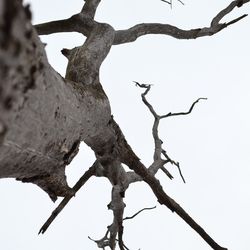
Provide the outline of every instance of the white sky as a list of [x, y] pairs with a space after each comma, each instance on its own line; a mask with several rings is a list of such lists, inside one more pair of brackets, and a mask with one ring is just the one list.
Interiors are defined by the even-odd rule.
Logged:
[[[249, 234], [250, 222], [249, 212], [250, 208], [249, 189], [250, 135], [249, 131], [250, 75], [249, 66], [250, 18], [248, 17], [213, 37], [187, 41], [181, 41], [165, 36], [146, 36], [133, 43], [113, 47], [102, 67], [101, 74], [101, 82], [110, 99], [114, 116], [120, 125], [129, 143], [145, 164], [149, 165], [152, 161], [153, 147], [151, 134], [152, 118], [140, 98], [140, 89], [135, 87], [132, 81], [154, 84], [149, 99], [159, 113], [186, 111], [198, 97], [207, 97], [208, 101], [201, 101], [189, 116], [172, 118], [161, 122], [160, 135], [170, 156], [180, 162], [188, 184], [183, 184], [175, 168], [170, 165], [169, 169], [176, 178], [171, 181], [161, 173], [157, 175], [168, 194], [184, 207], [218, 243], [231, 250], [250, 250]], [[0, 180], [1, 209], [0, 218], [0, 248], [4, 250], [64, 250], [97, 249], [95, 244], [87, 239], [88, 235], [97, 240], [104, 235], [107, 225], [111, 224], [112, 214], [106, 206], [110, 201], [111, 185], [104, 179], [93, 178], [76, 196], [58, 217], [44, 235], [37, 235], [39, 229], [59, 202], [53, 204], [42, 190], [31, 184], [22, 184], [13, 180]], [[115, 29], [127, 28], [140, 22], [159, 22], [173, 24], [183, 28], [192, 28], [208, 26], [213, 16], [230, 2], [225, 0], [187, 1], [185, 7], [176, 2], [172, 10], [160, 0], [125, 0], [103, 0], [98, 10], [96, 19], [111, 24]], [[165, 207], [158, 205], [156, 210], [148, 211], [125, 223], [125, 242], [130, 249], [156, 250], [207, 250], [211, 249], [202, 239], [179, 218]], [[80, 11], [83, 1], [49, 0], [31, 0], [34, 24], [68, 17]], [[52, 35], [41, 38], [46, 43], [49, 60], [58, 72], [64, 75], [67, 60], [59, 53], [62, 48], [70, 48], [82, 44], [84, 40], [80, 34], [69, 33]], [[131, 187], [126, 195], [125, 201], [127, 205], [125, 215], [130, 215], [144, 207], [153, 206], [157, 203], [151, 191], [145, 184], [139, 183]], [[69, 183], [73, 185], [94, 161], [93, 154], [83, 143], [80, 152], [67, 169]], [[249, 6], [235, 10], [227, 19], [236, 17], [249, 12]]]

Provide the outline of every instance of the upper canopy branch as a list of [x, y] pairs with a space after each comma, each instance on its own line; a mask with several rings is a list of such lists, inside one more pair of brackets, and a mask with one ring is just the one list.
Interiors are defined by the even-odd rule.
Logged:
[[67, 19], [60, 20], [48, 22], [36, 25], [34, 25], [39, 35], [47, 35], [55, 33], [66, 32], [77, 32], [81, 33], [86, 36], [88, 36], [93, 27], [95, 23], [94, 21], [87, 16], [86, 16], [82, 13], [74, 15], [73, 16]]
[[224, 9], [217, 14], [213, 19], [211, 23], [210, 27], [199, 28], [188, 30], [184, 30], [174, 26], [168, 24], [152, 23], [144, 23], [136, 25], [126, 30], [122, 30], [116, 31], [116, 34], [114, 42], [115, 45], [119, 44], [132, 42], [136, 40], [138, 37], [149, 34], [159, 34], [168, 35], [178, 39], [194, 39], [200, 37], [213, 35], [230, 25], [238, 21], [247, 16], [248, 15], [244, 15], [231, 21], [227, 23], [219, 23], [223, 17], [224, 17], [233, 10], [236, 6], [240, 7], [250, 1], [250, 0], [237, 0], [232, 2]]
[[[231, 3], [214, 17], [211, 22], [210, 27], [206, 27], [187, 30], [184, 30], [177, 27], [169, 24], [151, 23], [144, 23], [136, 25], [128, 29], [124, 30], [120, 30], [116, 31], [115, 36], [113, 43], [114, 45], [131, 42], [135, 41], [138, 37], [149, 34], [159, 34], [168, 35], [178, 39], [194, 39], [200, 37], [213, 35], [217, 33], [228, 26], [233, 24], [238, 21], [247, 16], [246, 14], [239, 17], [226, 23], [220, 23], [221, 20], [236, 7], [240, 7], [245, 4], [249, 2], [250, 0], [236, 0]], [[67, 19], [49, 22], [41, 24], [35, 25], [36, 28], [39, 35], [46, 35], [54, 33], [63, 32], [78, 32], [88, 36], [93, 27], [96, 22], [93, 20], [98, 6], [101, 0], [86, 0], [86, 1], [80, 13], [73, 16]]]
[[97, 8], [101, 0], [86, 0], [84, 5], [80, 13], [73, 16], [67, 19], [59, 20], [45, 23], [41, 24], [35, 25], [35, 27], [39, 35], [46, 35], [54, 33], [65, 32], [78, 32], [83, 34], [86, 36], [88, 36], [93, 27], [95, 23], [94, 18]]
[[87, 14], [91, 19], [94, 19], [95, 14], [98, 6], [101, 1], [102, 0], [85, 0], [85, 3], [81, 11], [81, 13]]

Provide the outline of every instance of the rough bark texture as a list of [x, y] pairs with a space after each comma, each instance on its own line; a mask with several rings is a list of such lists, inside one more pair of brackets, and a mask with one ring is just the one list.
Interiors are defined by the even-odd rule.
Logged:
[[65, 174], [65, 167], [77, 153], [80, 141], [84, 140], [88, 141], [92, 138], [96, 138], [103, 124], [107, 124], [110, 118], [110, 110], [109, 103], [100, 85], [84, 85], [78, 82], [72, 82], [61, 77], [48, 63], [44, 50], [44, 46], [39, 39], [36, 32], [30, 22], [29, 18], [31, 14], [27, 8], [23, 10], [19, 1], [1, 1], [2, 6], [1, 11], [1, 26], [0, 35], [1, 39], [0, 56], [0, 145], [0, 178], [13, 177], [23, 181], [35, 183], [41, 187], [55, 200], [57, 196], [65, 196], [70, 190], [67, 184]]
[[[122, 132], [112, 116], [109, 101], [100, 83], [99, 74], [100, 67], [109, 52], [112, 45], [135, 41], [140, 36], [148, 34], [165, 34], [181, 39], [194, 39], [198, 37], [212, 35], [245, 17], [244, 15], [227, 23], [220, 23], [221, 19], [235, 8], [241, 6], [250, 0], [234, 1], [215, 16], [211, 23], [210, 27], [188, 30], [184, 31], [176, 27], [166, 24], [140, 24], [123, 31], [116, 31], [108, 24], [95, 22], [94, 16], [100, 0], [86, 0], [81, 12], [67, 19], [36, 25], [36, 31], [30, 22], [31, 14], [28, 7], [23, 8], [20, 1], [0, 0], [0, 174], [0, 178], [12, 177], [25, 182], [30, 182], [38, 185], [48, 193], [52, 200], [56, 200], [57, 196], [65, 196], [63, 201], [40, 230], [42, 234], [74, 194], [93, 175], [107, 177], [112, 185], [111, 201], [108, 207], [113, 211], [114, 219], [103, 239], [95, 241], [100, 248], [108, 247], [115, 249], [117, 238], [120, 249], [126, 248], [123, 242], [123, 213], [125, 206], [123, 199], [125, 193], [130, 184], [136, 181], [144, 181], [149, 185], [159, 202], [175, 212], [189, 225], [214, 249], [225, 249], [217, 244], [188, 214], [175, 200], [168, 196], [155, 176], [160, 169], [172, 179], [172, 175], [163, 166], [168, 163], [175, 164], [179, 169], [179, 164], [169, 158], [158, 135], [158, 128], [160, 120], [171, 116], [189, 114], [198, 100], [193, 104], [188, 112], [170, 113], [161, 116], [156, 113], [145, 97], [151, 86], [137, 83], [140, 87], [147, 89], [142, 95], [142, 100], [154, 117], [153, 135], [155, 146], [153, 163], [147, 169], [140, 161], [127, 142]], [[48, 63], [44, 50], [44, 46], [40, 41], [37, 34], [49, 34], [57, 32], [77, 31], [88, 37], [82, 46], [69, 50], [65, 48], [62, 52], [69, 60], [65, 78], [59, 75]], [[92, 148], [96, 156], [96, 161], [92, 166], [72, 189], [68, 187], [65, 175], [65, 167], [71, 161], [78, 151], [78, 147], [81, 140]], [[133, 171], [127, 172], [123, 169], [122, 163], [127, 165]]]

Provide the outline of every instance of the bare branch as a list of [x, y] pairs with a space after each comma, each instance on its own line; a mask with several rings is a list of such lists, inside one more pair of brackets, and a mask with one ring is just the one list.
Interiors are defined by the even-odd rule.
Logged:
[[167, 162], [169, 162], [173, 165], [175, 165], [178, 169], [180, 175], [184, 183], [186, 183], [186, 182], [183, 175], [180, 167], [179, 162], [176, 162], [171, 159], [167, 154], [165, 150], [162, 150], [162, 154], [164, 155], [167, 160]]
[[237, 7], [241, 7], [244, 4], [250, 1], [248, 0], [238, 0], [231, 2], [228, 6], [219, 12], [213, 19], [211, 23], [211, 26], [215, 26], [219, 24], [219, 23], [222, 19], [224, 17], [228, 14], [237, 6]]
[[161, 0], [161, 1], [166, 3], [170, 5], [172, 5], [172, 3], [168, 1], [164, 0]]
[[[169, 178], [170, 179], [172, 180], [174, 178], [167, 169], [163, 166], [160, 168]], [[168, 162], [170, 161], [166, 161], [166, 163]]]
[[189, 110], [186, 112], [172, 113], [170, 112], [167, 114], [159, 117], [162, 119], [162, 118], [166, 118], [172, 116], [176, 116], [187, 115], [191, 113], [195, 105], [196, 104], [201, 100], [207, 100], [207, 98], [198, 98], [191, 106]]
[[132, 219], [136, 217], [137, 215], [146, 210], [151, 210], [156, 208], [156, 206], [153, 207], [145, 208], [144, 208], [135, 213], [134, 215], [127, 217], [124, 218], [123, 221], [126, 220]]
[[118, 220], [118, 242], [120, 250], [125, 250], [123, 239], [123, 224], [122, 220]]
[[106, 246], [107, 248], [109, 245], [109, 239], [108, 237], [109, 229], [108, 229], [105, 235], [102, 239], [98, 240], [96, 240], [92, 239], [89, 235], [88, 238], [89, 239], [97, 244], [98, 248], [102, 248], [104, 250]]
[[182, 0], [176, 0], [179, 2], [183, 5], [185, 5], [184, 2], [180, 1]]
[[34, 25], [39, 35], [47, 35], [55, 33], [66, 32], [77, 32], [81, 33], [87, 37], [94, 26], [94, 22], [89, 18], [81, 14], [77, 14], [67, 19], [60, 20], [48, 22], [41, 24]]
[[188, 214], [176, 201], [166, 194], [161, 185], [158, 179], [157, 179], [152, 175], [150, 174], [146, 168], [132, 152], [129, 156], [123, 155], [124, 158], [122, 159], [124, 164], [126, 164], [132, 169], [139, 175], [143, 178], [143, 179], [151, 188], [157, 198], [159, 203], [163, 204], [167, 207], [173, 212], [177, 213], [182, 219], [202, 237], [214, 250], [226, 250], [226, 248], [224, 248], [219, 245], [212, 239], [210, 235], [208, 235], [204, 229]]
[[113, 120], [111, 120], [110, 123], [116, 134], [118, 139], [117, 141], [119, 149], [119, 154], [121, 162], [126, 165], [131, 169], [138, 175], [148, 184], [158, 200], [159, 204], [163, 204], [171, 210], [171, 211], [176, 213], [192, 228], [215, 250], [227, 250], [216, 243], [196, 221], [179, 205], [176, 201], [166, 194], [161, 185], [158, 179], [156, 179], [140, 161], [140, 160], [133, 151], [130, 146], [127, 142], [124, 136], [117, 123]]
[[244, 4], [248, 3], [250, 0], [237, 0], [232, 2], [224, 9], [217, 14], [213, 19], [211, 23], [210, 27], [199, 28], [188, 30], [184, 30], [172, 25], [167, 24], [153, 23], [145, 23], [136, 25], [126, 30], [120, 30], [116, 31], [116, 37], [115, 35], [114, 45], [132, 42], [136, 40], [138, 37], [149, 34], [159, 34], [171, 36], [178, 39], [195, 39], [199, 37], [208, 36], [214, 35], [223, 29], [236, 22], [247, 16], [248, 15], [244, 15], [227, 23], [219, 23], [223, 17], [224, 17], [233, 10], [236, 6], [240, 7]]
[[54, 33], [63, 32], [71, 32], [75, 31], [75, 24], [69, 19], [71, 18], [67, 19], [55, 21], [48, 22], [41, 24], [34, 25], [34, 26], [36, 29], [38, 34], [41, 35], [46, 35]]
[[48, 228], [57, 216], [60, 213], [70, 200], [76, 193], [89, 179], [91, 177], [95, 174], [95, 170], [97, 162], [95, 162], [84, 174], [73, 187], [74, 194], [70, 195], [65, 197], [57, 207], [52, 213], [51, 215], [40, 229], [38, 234], [42, 233], [43, 235]]
[[[168, 1], [164, 0], [161, 0], [161, 1], [166, 3], [170, 5], [172, 9], [173, 3], [173, 1], [172, 0]], [[183, 5], [185, 5], [183, 4], [185, 3], [180, 0], [176, 0], [179, 2]]]
[[101, 1], [102, 0], [86, 0], [84, 5], [81, 11], [81, 13], [87, 14], [91, 19], [94, 19], [95, 14], [98, 6]]
[[151, 113], [152, 113], [155, 118], [158, 118], [159, 116], [155, 111], [151, 104], [147, 101], [146, 97], [145, 97], [150, 90], [152, 85], [148, 84], [140, 84], [139, 82], [133, 81], [137, 84], [135, 85], [138, 86], [141, 88], [146, 88], [145, 92], [141, 94], [142, 99], [144, 103], [149, 109]]
[[163, 204], [173, 212], [177, 213], [182, 219], [202, 237], [214, 250], [225, 250], [227, 249], [222, 247], [212, 239], [212, 238], [193, 218], [173, 199], [169, 196], [167, 194], [163, 189], [158, 179], [153, 176], [150, 172], [140, 161], [140, 160], [127, 142], [118, 124], [111, 118], [109, 125], [111, 126], [117, 137], [117, 149], [119, 153], [119, 158], [121, 163], [125, 164], [146, 182], [154, 193], [160, 204]]
[[245, 14], [241, 16], [225, 24], [228, 26], [233, 24], [248, 16], [249, 15]]
[[101, 1], [102, 0], [86, 0], [84, 5], [80, 13], [73, 16], [67, 19], [54, 21], [35, 25], [35, 27], [39, 35], [46, 35], [54, 33], [65, 32], [78, 32], [83, 34], [86, 36], [88, 36], [93, 27], [95, 23], [93, 20], [98, 6]]

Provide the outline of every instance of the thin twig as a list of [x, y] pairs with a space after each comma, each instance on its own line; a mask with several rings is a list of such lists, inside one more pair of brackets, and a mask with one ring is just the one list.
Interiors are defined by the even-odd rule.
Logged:
[[179, 162], [176, 162], [170, 158], [164, 149], [162, 149], [162, 154], [164, 155], [168, 162], [169, 162], [173, 165], [175, 165], [178, 169], [180, 175], [184, 183], [186, 183], [185, 179], [183, 175], [180, 167]]
[[228, 26], [233, 24], [248, 16], [248, 14], [245, 14], [241, 16], [225, 24]]
[[187, 115], [191, 113], [195, 105], [196, 104], [201, 100], [207, 100], [207, 98], [198, 98], [191, 106], [189, 110], [186, 112], [173, 113], [169, 112], [168, 114], [161, 116], [160, 117], [161, 119], [172, 116], [176, 116]]
[[161, 1], [166, 3], [170, 5], [171, 5], [171, 2], [165, 0], [161, 0]]
[[144, 208], [135, 213], [134, 215], [127, 217], [124, 218], [123, 221], [127, 220], [132, 219], [142, 212], [146, 210], [151, 210], [156, 208], [156, 206], [152, 207], [146, 208]]
[[183, 5], [185, 5], [184, 2], [180, 1], [182, 0], [176, 0], [179, 2]]
[[137, 84], [135, 85], [138, 86], [141, 88], [146, 88], [145, 92], [141, 94], [142, 99], [144, 103], [148, 108], [152, 114], [156, 119], [160, 117], [159, 116], [155, 111], [153, 107], [147, 100], [145, 96], [147, 95], [151, 88], [152, 84], [141, 84], [139, 83], [140, 82], [132, 81]]
[[[160, 168], [171, 180], [174, 179], [174, 178], [167, 169], [163, 166]], [[165, 162], [170, 162], [168, 160]]]

